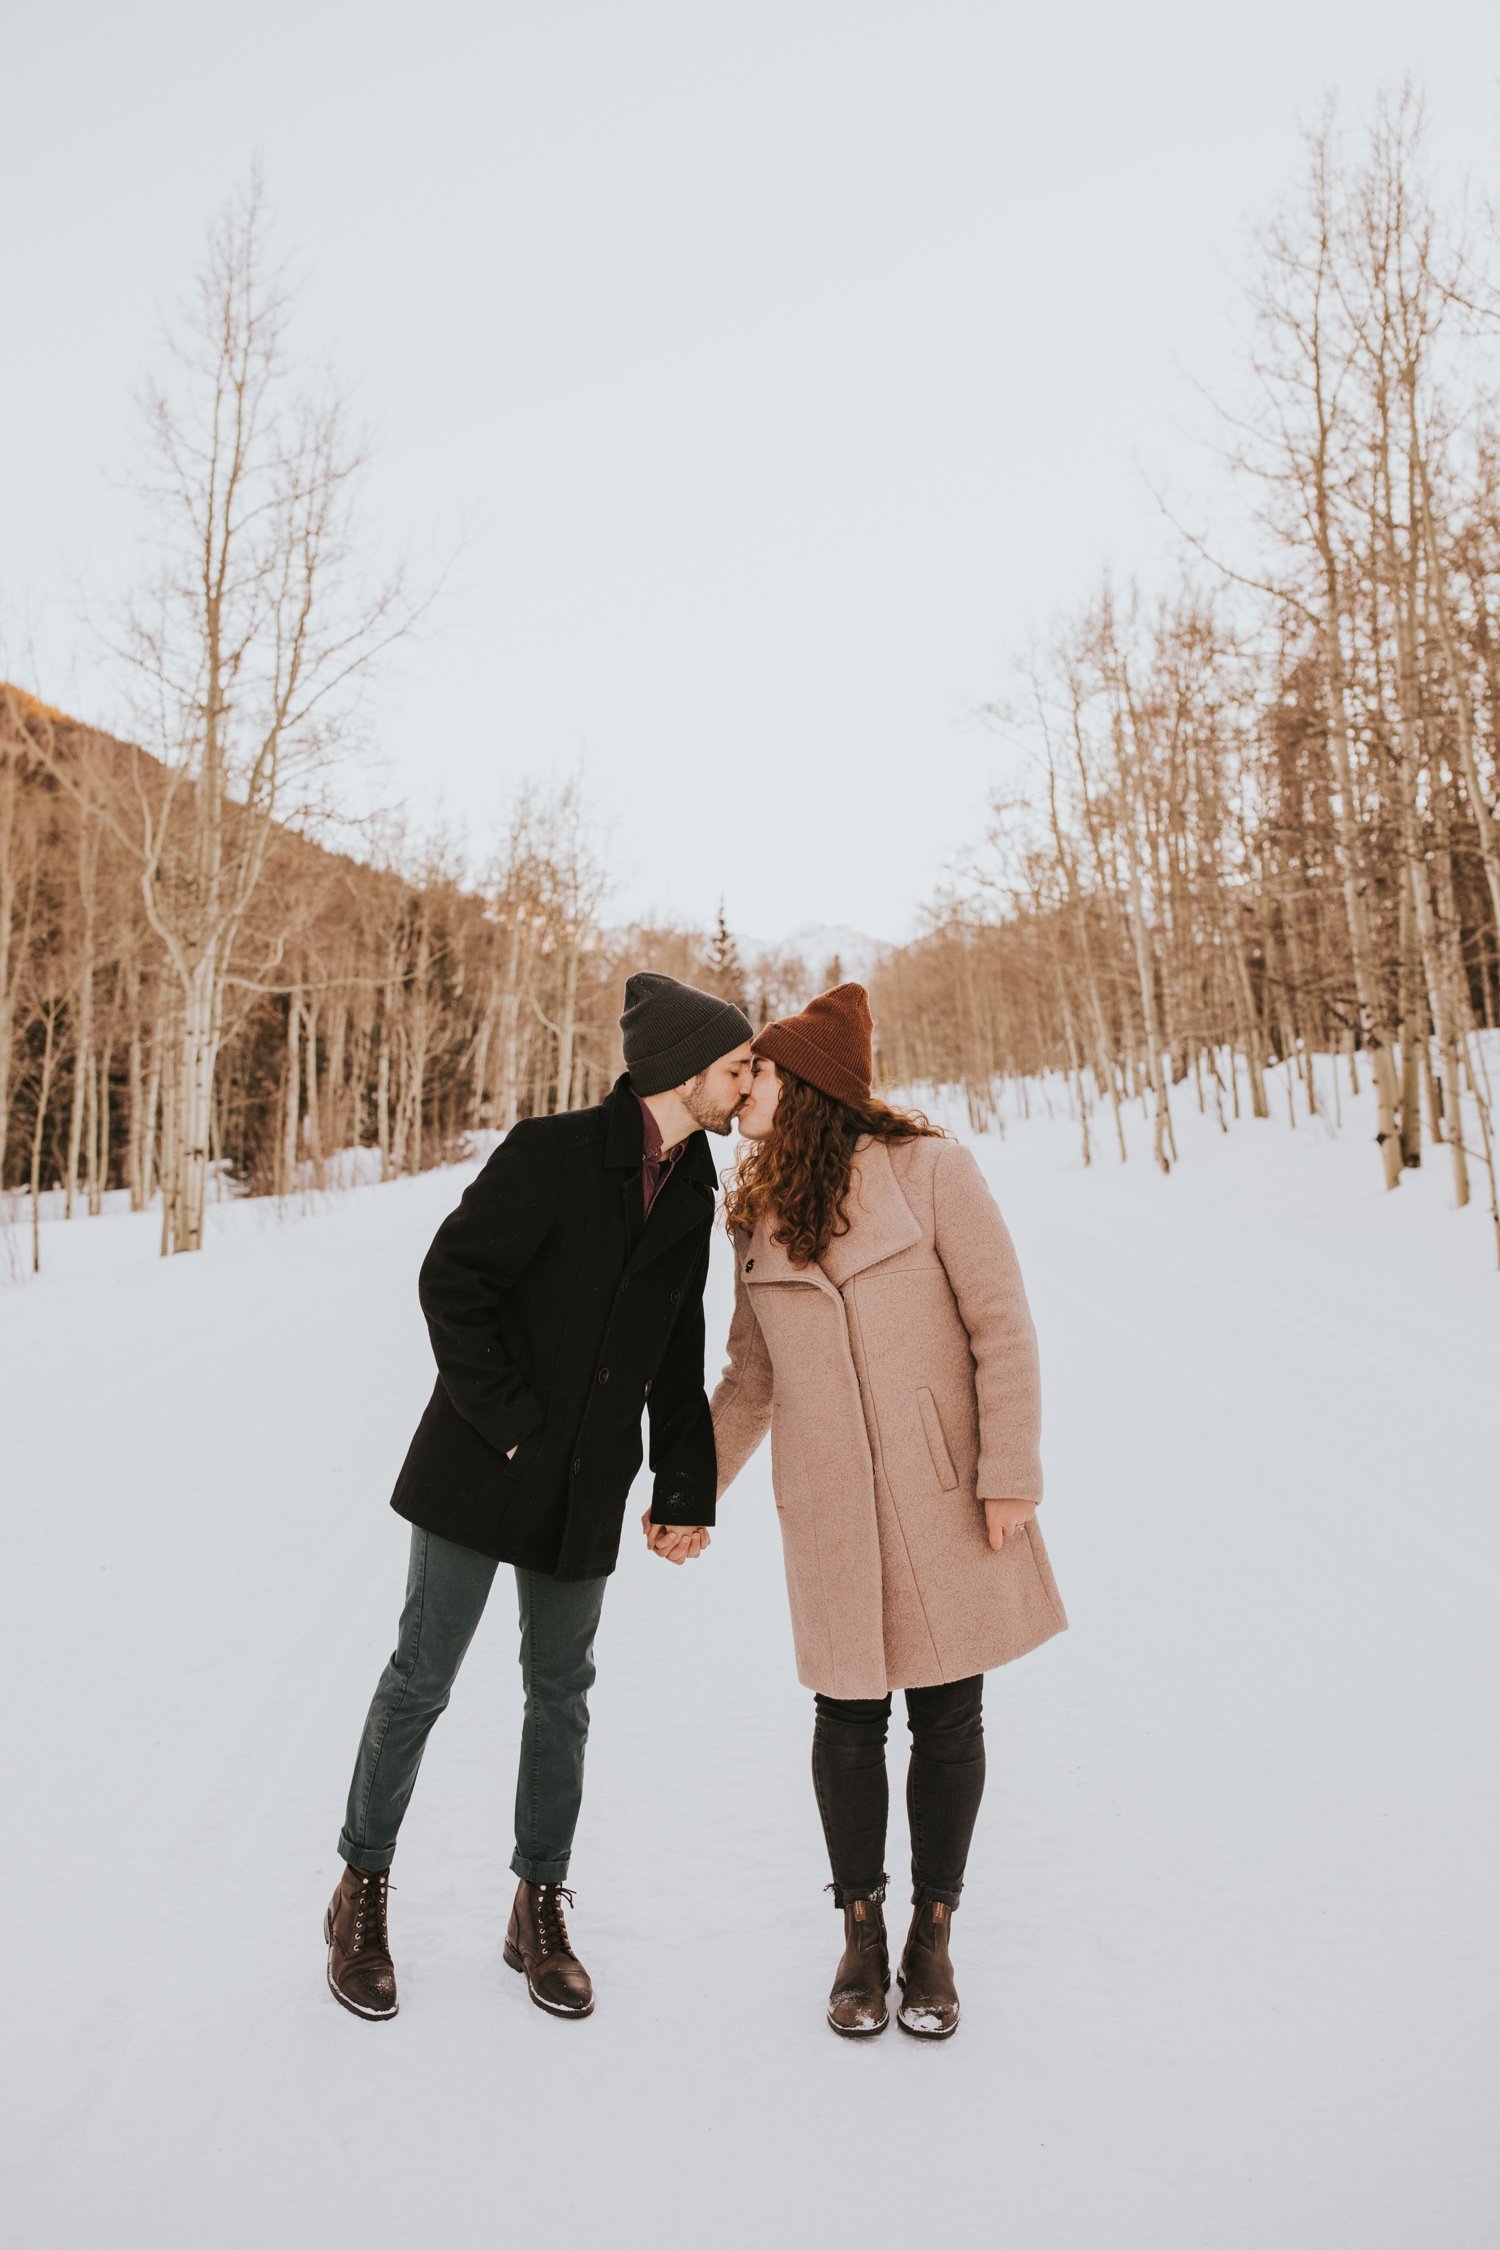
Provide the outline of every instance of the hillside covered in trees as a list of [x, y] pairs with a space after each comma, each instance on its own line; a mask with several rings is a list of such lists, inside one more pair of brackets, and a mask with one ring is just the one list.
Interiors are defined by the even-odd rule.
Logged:
[[[608, 888], [575, 794], [522, 795], [485, 871], [472, 881], [442, 848], [413, 846], [394, 826], [360, 858], [270, 822], [262, 871], [228, 958], [210, 1118], [209, 1170], [243, 1192], [280, 1194], [301, 1183], [321, 1184], [332, 1152], [369, 1147], [386, 1178], [451, 1159], [466, 1133], [599, 1098], [620, 1067], [617, 1019], [628, 969], [651, 965], [730, 994], [762, 1018], [799, 1004], [810, 974], [799, 958], [771, 951], [745, 964], [729, 931], [607, 926], [601, 915]], [[107, 1188], [128, 1189], [133, 1208], [145, 1208], [172, 1174], [182, 983], [143, 898], [136, 834], [161, 830], [173, 785], [166, 767], [145, 754], [9, 688], [0, 690], [0, 1180], [9, 1190], [60, 1187], [67, 1211], [97, 1211]], [[174, 884], [197, 880], [199, 808], [179, 799]], [[245, 815], [231, 804], [223, 815], [232, 832]]]

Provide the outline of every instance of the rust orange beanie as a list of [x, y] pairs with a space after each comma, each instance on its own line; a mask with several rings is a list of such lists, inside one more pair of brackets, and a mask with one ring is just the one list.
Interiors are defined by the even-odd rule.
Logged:
[[846, 983], [813, 999], [801, 1012], [768, 1025], [753, 1040], [753, 1049], [835, 1099], [855, 1106], [869, 1100], [872, 1092], [872, 1021], [866, 989], [858, 983]]

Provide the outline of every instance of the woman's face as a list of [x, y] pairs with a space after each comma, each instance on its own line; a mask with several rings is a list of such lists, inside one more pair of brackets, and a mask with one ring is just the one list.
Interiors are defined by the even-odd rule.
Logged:
[[738, 1132], [750, 1141], [762, 1141], [772, 1130], [775, 1112], [781, 1091], [781, 1084], [775, 1064], [769, 1058], [758, 1055], [754, 1059], [754, 1074], [750, 1090], [738, 1112], [735, 1122]]

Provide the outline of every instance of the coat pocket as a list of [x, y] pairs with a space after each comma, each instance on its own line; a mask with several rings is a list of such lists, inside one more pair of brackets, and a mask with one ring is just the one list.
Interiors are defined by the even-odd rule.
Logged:
[[794, 1503], [798, 1489], [806, 1484], [806, 1471], [800, 1444], [794, 1432], [783, 1423], [779, 1424], [773, 1419], [771, 1430], [771, 1461], [773, 1498], [778, 1514], [786, 1515], [790, 1499]]
[[931, 1390], [921, 1387], [916, 1393], [928, 1449], [939, 1483], [944, 1490], [957, 1489], [958, 1479], [947, 1445], [937, 1404]]
[[785, 1507], [784, 1499], [787, 1455], [786, 1445], [773, 1424], [771, 1435], [771, 1474], [774, 1505], [778, 1513], [784, 1513]]
[[514, 1458], [503, 1452], [498, 1455], [502, 1479], [507, 1482], [516, 1482], [527, 1474], [541, 1448], [546, 1425], [545, 1418], [518, 1444]]

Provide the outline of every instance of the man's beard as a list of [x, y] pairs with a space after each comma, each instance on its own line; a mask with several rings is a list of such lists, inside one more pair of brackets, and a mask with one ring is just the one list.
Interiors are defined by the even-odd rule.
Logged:
[[683, 1094], [683, 1104], [700, 1128], [720, 1136], [728, 1135], [741, 1105], [738, 1097], [728, 1106], [716, 1100], [701, 1086], [695, 1085]]

